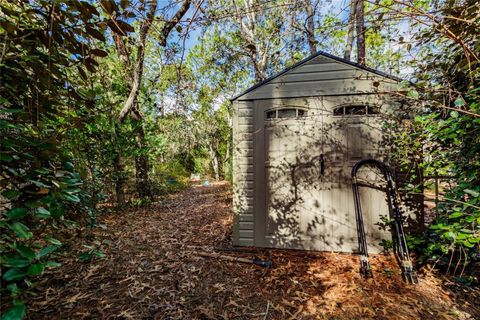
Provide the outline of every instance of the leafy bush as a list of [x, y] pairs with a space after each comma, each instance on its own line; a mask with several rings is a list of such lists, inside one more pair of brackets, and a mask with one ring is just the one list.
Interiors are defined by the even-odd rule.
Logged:
[[164, 195], [170, 193], [176, 192], [188, 186], [190, 173], [181, 161], [175, 160], [170, 162], [157, 165], [155, 168], [155, 173], [152, 177], [151, 183], [152, 191], [157, 195]]
[[[2, 43], [0, 101], [0, 135], [2, 139], [0, 149], [0, 190], [4, 207], [0, 211], [0, 246], [1, 288], [3, 319], [20, 319], [27, 313], [22, 298], [47, 268], [58, 266], [53, 257], [63, 245], [57, 237], [57, 232], [61, 227], [70, 225], [69, 217], [78, 218], [86, 215], [92, 224], [95, 220], [94, 210], [88, 206], [91, 200], [78, 173], [70, 161], [72, 152], [65, 140], [66, 133], [73, 127], [79, 128], [84, 117], [82, 113], [92, 105], [92, 100], [79, 94], [74, 80], [88, 78], [84, 68], [93, 73], [98, 65], [95, 56], [105, 56], [106, 52], [97, 48], [89, 48], [94, 39], [104, 40], [103, 29], [99, 30], [98, 19], [101, 15], [95, 6], [88, 2], [70, 1], [66, 2], [26, 1], [0, 1], [0, 30], [4, 39]], [[8, 295], [12, 298], [11, 303], [7, 303]], [[72, 69], [75, 75], [71, 77]]]
[[[449, 171], [455, 178], [455, 183], [452, 187], [445, 190], [444, 201], [439, 204], [437, 216], [425, 235], [421, 250], [424, 258], [430, 261], [438, 261], [439, 265], [450, 269], [454, 255], [456, 261], [462, 260], [464, 266], [479, 260], [478, 254], [480, 247], [480, 136], [477, 131], [480, 126], [480, 118], [476, 118], [466, 114], [460, 114], [453, 110], [448, 116], [441, 117], [437, 112], [423, 117], [419, 120], [436, 143], [442, 147], [443, 152], [432, 158], [434, 167], [436, 159], [439, 170]], [[470, 108], [476, 111], [480, 109], [477, 102], [472, 102]]]
[[[45, 161], [41, 167], [36, 158], [30, 156], [23, 147], [35, 145], [35, 141], [24, 141], [27, 145], [21, 145], [18, 140], [6, 138], [9, 151], [3, 153], [2, 164], [2, 174], [8, 187], [2, 191], [2, 195], [8, 202], [10, 209], [1, 212], [0, 221], [0, 262], [2, 277], [2, 291], [7, 290], [12, 299], [12, 307], [5, 315], [9, 315], [13, 318], [21, 318], [25, 312], [25, 306], [20, 298], [31, 288], [37, 278], [43, 273], [46, 268], [55, 267], [59, 265], [52, 256], [63, 244], [55, 237], [55, 230], [61, 225], [65, 225], [65, 214], [69, 211], [77, 211], [86, 212], [94, 222], [94, 215], [91, 209], [82, 204], [89, 196], [81, 189], [82, 181], [70, 162], [66, 162], [62, 168], [56, 168], [56, 163], [52, 161]], [[36, 151], [47, 151], [49, 146], [40, 147], [36, 145]], [[6, 292], [1, 292], [4, 297]]]
[[[452, 2], [440, 2], [433, 5], [439, 19], [429, 22], [433, 25], [418, 33], [417, 40], [423, 48], [420, 58], [411, 65], [417, 69], [415, 89], [409, 91], [406, 98], [422, 101], [422, 108], [417, 110], [417, 116], [409, 122], [402, 135], [398, 135], [394, 144], [404, 167], [419, 168], [423, 175], [448, 175], [452, 177], [450, 184], [444, 185], [436, 210], [437, 214], [424, 233], [417, 237], [410, 237], [410, 243], [418, 252], [423, 262], [431, 262], [436, 266], [453, 275], [463, 275], [466, 269], [473, 276], [480, 258], [480, 166], [480, 59], [472, 52], [478, 52], [479, 42], [478, 31], [480, 24], [478, 18], [478, 1], [467, 0]], [[419, 182], [411, 181], [410, 192], [423, 191], [423, 185], [414, 185]], [[462, 19], [451, 19], [446, 17], [462, 17]]]

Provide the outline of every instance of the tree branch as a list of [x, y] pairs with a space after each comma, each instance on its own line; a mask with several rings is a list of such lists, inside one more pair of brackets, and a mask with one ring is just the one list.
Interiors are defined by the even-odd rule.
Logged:
[[132, 85], [131, 87], [129, 96], [122, 109], [119, 114], [118, 121], [123, 122], [126, 116], [133, 108], [140, 88], [143, 71], [146, 38], [154, 18], [157, 5], [157, 0], [150, 0], [150, 5], [149, 10], [145, 19], [140, 28], [139, 35], [139, 39], [137, 49], [137, 55], [133, 77]]
[[[135, 110], [135, 103], [140, 89], [143, 72], [146, 40], [149, 30], [153, 22], [157, 5], [157, 0], [149, 0], [150, 4], [149, 11], [140, 29], [139, 40], [137, 50], [137, 55], [131, 90], [128, 98], [119, 114], [118, 121], [123, 122], [128, 113], [133, 110], [133, 115], [136, 119], [141, 118], [141, 114], [139, 110]], [[166, 39], [175, 26], [186, 13], [190, 6], [192, 0], [185, 0], [180, 8], [170, 21], [165, 24], [161, 31], [160, 38], [160, 44], [165, 47], [166, 44]]]
[[181, 7], [177, 12], [172, 18], [172, 19], [165, 24], [161, 31], [160, 38], [160, 45], [162, 46], [166, 46], [166, 43], [168, 36], [172, 30], [186, 13], [189, 9], [191, 4], [191, 0], [185, 0], [182, 5]]

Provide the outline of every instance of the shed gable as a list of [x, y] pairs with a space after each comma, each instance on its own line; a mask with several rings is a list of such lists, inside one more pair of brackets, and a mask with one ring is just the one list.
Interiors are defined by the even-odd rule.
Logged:
[[269, 79], [249, 89], [232, 100], [246, 100], [319, 96], [380, 93], [396, 91], [399, 80], [375, 70], [363, 67], [336, 57], [331, 56], [322, 52], [312, 57], [306, 59], [296, 65]]

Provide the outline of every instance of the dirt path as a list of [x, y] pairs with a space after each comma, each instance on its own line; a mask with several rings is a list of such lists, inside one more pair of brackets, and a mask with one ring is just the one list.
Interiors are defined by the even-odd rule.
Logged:
[[[210, 187], [190, 188], [170, 197], [167, 204], [158, 204], [142, 209], [132, 209], [102, 217], [99, 222], [105, 227], [96, 229], [95, 238], [105, 258], [96, 258], [90, 262], [80, 262], [77, 255], [65, 259], [62, 267], [49, 271], [39, 289], [40, 293], [29, 301], [29, 318], [34, 319], [303, 319], [467, 319], [480, 318], [480, 308], [473, 303], [479, 292], [469, 292], [471, 302], [456, 300], [455, 294], [443, 288], [439, 280], [430, 274], [420, 274], [420, 283], [415, 286], [404, 286], [400, 278], [397, 266], [390, 257], [378, 256], [373, 258], [375, 282], [359, 278], [357, 257], [351, 255], [330, 253], [319, 254], [296, 251], [270, 250], [275, 267], [265, 273], [261, 267], [196, 256], [199, 250], [211, 250], [215, 247], [229, 248], [231, 227], [231, 197], [229, 185], [217, 184]], [[227, 255], [242, 257], [265, 256], [267, 251], [252, 249], [254, 253], [222, 252]], [[81, 241], [72, 246], [80, 250]]]

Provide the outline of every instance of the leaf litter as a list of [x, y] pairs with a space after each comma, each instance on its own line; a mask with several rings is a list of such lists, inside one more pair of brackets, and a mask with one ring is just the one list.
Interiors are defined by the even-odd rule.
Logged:
[[[77, 255], [64, 256], [61, 267], [47, 271], [38, 287], [38, 293], [28, 300], [28, 319], [471, 319], [480, 318], [478, 291], [471, 289], [450, 290], [443, 280], [428, 270], [421, 270], [418, 285], [404, 285], [398, 267], [393, 256], [375, 255], [370, 259], [376, 278], [367, 280], [360, 277], [358, 270], [358, 257], [350, 254], [252, 248], [236, 248], [231, 245], [232, 221], [232, 199], [230, 186], [225, 183], [215, 183], [208, 187], [193, 187], [169, 196], [168, 201], [137, 209], [126, 209], [100, 217], [100, 223], [107, 227], [94, 229], [94, 236], [105, 258], [94, 257], [92, 261], [80, 261]], [[274, 267], [267, 269], [250, 264], [199, 256], [197, 252], [211, 252], [234, 257], [271, 259]], [[76, 239], [69, 245], [81, 251], [82, 243]]]

